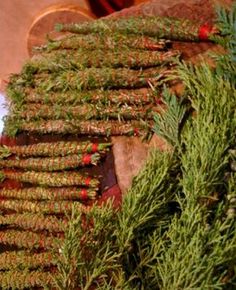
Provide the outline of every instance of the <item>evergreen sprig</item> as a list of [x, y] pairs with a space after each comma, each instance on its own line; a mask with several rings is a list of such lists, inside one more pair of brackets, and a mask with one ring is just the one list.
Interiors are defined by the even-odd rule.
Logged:
[[153, 129], [156, 134], [165, 138], [171, 145], [175, 147], [177, 146], [181, 146], [180, 141], [180, 135], [182, 127], [184, 117], [186, 113], [187, 109], [186, 105], [183, 104], [183, 100], [178, 100], [176, 96], [166, 89], [163, 92], [163, 100], [164, 106], [160, 108], [160, 114], [155, 114], [154, 117], [155, 124]]
[[110, 289], [114, 289], [130, 289], [125, 287], [133, 287], [138, 272], [144, 269], [143, 261], [139, 262], [142, 257], [142, 251], [136, 252], [137, 248], [139, 244], [143, 246], [146, 237], [157, 227], [162, 231], [166, 230], [171, 219], [171, 213], [170, 204], [174, 201], [176, 192], [180, 189], [176, 186], [175, 174], [178, 164], [171, 152], [163, 154], [160, 151], [152, 153], [145, 167], [136, 179], [134, 180], [132, 189], [125, 195], [121, 208], [119, 212], [113, 212], [112, 203], [105, 204], [102, 208], [95, 207], [84, 217], [85, 221], [81, 224], [81, 214], [77, 212], [73, 212], [65, 235], [65, 239], [61, 245], [61, 250], [63, 259], [59, 264], [59, 274], [56, 280], [59, 289], [74, 289], [76, 285], [88, 290], [91, 285], [95, 286], [99, 289]]
[[232, 83], [235, 82], [236, 76], [236, 6], [235, 2], [230, 10], [225, 8], [219, 7], [216, 10], [218, 18], [217, 24], [221, 33], [222, 37], [213, 36], [215, 37], [211, 38], [217, 43], [224, 47], [226, 49], [226, 53], [222, 55], [213, 55], [217, 63], [217, 67], [216, 67], [218, 75], [219, 75], [226, 79], [229, 79]]
[[[60, 258], [57, 264], [58, 266], [58, 275], [54, 278], [57, 289], [77, 289], [79, 285], [80, 288], [87, 290], [92, 286], [100, 287], [104, 280], [109, 279], [117, 270], [120, 266], [118, 262], [119, 253], [113, 250], [113, 232], [115, 221], [114, 217], [116, 216], [112, 207], [112, 203], [108, 203], [105, 208], [93, 207], [91, 210], [83, 219], [82, 215], [75, 210], [69, 219], [71, 221], [68, 226], [65, 236], [64, 242], [60, 243]], [[56, 252], [56, 260], [58, 256]]]

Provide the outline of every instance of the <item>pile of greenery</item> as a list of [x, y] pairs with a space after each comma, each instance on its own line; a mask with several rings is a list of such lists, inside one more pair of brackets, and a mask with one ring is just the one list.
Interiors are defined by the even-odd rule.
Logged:
[[225, 56], [215, 56], [216, 65], [214, 69], [203, 63], [195, 67], [180, 62], [176, 71], [185, 86], [184, 96], [179, 100], [166, 89], [165, 96], [166, 112], [155, 119], [155, 132], [163, 136], [172, 146], [172, 150], [164, 153], [156, 150], [152, 153], [145, 167], [133, 181], [133, 186], [124, 197], [121, 208], [115, 213], [111, 202], [101, 208], [94, 206], [93, 210], [86, 216], [74, 212], [66, 234], [65, 241], [60, 247], [60, 259], [58, 259], [58, 273], [53, 277], [59, 289], [94, 289], [133, 289], [159, 289], [163, 290], [178, 289], [236, 289], [236, 230], [235, 226], [236, 186], [235, 160], [236, 156], [236, 92], [235, 88], [236, 24], [236, 5], [230, 13], [222, 8], [218, 10], [219, 27], [224, 38], [215, 38], [215, 41], [223, 45], [227, 52]]

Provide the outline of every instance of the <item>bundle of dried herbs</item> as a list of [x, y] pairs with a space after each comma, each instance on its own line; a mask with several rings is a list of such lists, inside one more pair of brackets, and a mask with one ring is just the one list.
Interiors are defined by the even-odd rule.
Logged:
[[[65, 229], [67, 225], [67, 220], [62, 218], [57, 218], [56, 216], [52, 215], [45, 215], [42, 213], [33, 213], [29, 212], [31, 213], [17, 213], [2, 215], [0, 217], [0, 226], [3, 225], [7, 225], [16, 227], [20, 227], [22, 229], [27, 230], [38, 231], [42, 231], [46, 230], [50, 232], [64, 232]], [[13, 201], [12, 200], [11, 207], [8, 200], [7, 202], [6, 209], [13, 209], [13, 208], [18, 210], [20, 207], [24, 210], [23, 206], [18, 205], [14, 207], [14, 203], [15, 204], [15, 206], [18, 201]], [[4, 208], [4, 202], [3, 204], [0, 208]], [[18, 203], [22, 205], [22, 201]], [[50, 211], [51, 214], [54, 211]], [[25, 210], [22, 211], [25, 212]]]
[[151, 121], [150, 123], [139, 121], [129, 121], [123, 122], [114, 120], [106, 121], [88, 120], [90, 121], [68, 120], [46, 120], [30, 121], [14, 119], [8, 119], [5, 123], [5, 133], [10, 136], [14, 136], [18, 132], [24, 132], [24, 131], [33, 133], [44, 134], [52, 133], [55, 134], [77, 134], [93, 136], [107, 136], [116, 135], [139, 136], [144, 136], [150, 131]]
[[153, 111], [158, 111], [155, 107], [150, 105], [144, 106], [117, 105], [105, 106], [101, 104], [85, 104], [81, 105], [73, 106], [52, 105], [36, 103], [31, 104], [27, 104], [13, 110], [11, 116], [15, 115], [17, 118], [29, 120], [29, 121], [34, 120], [46, 119], [50, 120], [65, 119], [76, 119], [80, 120], [101, 119], [105, 120], [112, 119], [119, 119], [126, 120], [137, 119], [135, 120], [144, 119], [151, 119], [153, 115]]
[[0, 168], [17, 168], [38, 171], [56, 171], [76, 168], [84, 166], [93, 165], [97, 165], [100, 159], [100, 155], [97, 153], [92, 154], [77, 154], [69, 155], [62, 157], [54, 157], [36, 158], [18, 159], [0, 160]]
[[6, 245], [19, 247], [17, 248], [25, 248], [29, 250], [36, 249], [47, 249], [58, 248], [59, 242], [62, 241], [62, 238], [55, 237], [51, 235], [49, 236], [48, 234], [48, 236], [43, 233], [37, 233], [29, 231], [22, 231], [12, 229], [8, 229], [0, 231], [0, 243]]
[[[64, 31], [82, 34], [96, 33], [99, 35], [111, 35], [118, 32], [124, 34], [129, 34], [142, 35], [172, 40], [193, 41], [205, 40], [207, 36], [203, 37], [201, 33], [203, 25], [198, 22], [194, 22], [187, 19], [181, 19], [170, 17], [146, 16], [134, 16], [127, 18], [113, 18], [101, 19], [91, 22], [86, 22], [75, 24], [60, 24], [56, 25], [56, 30], [60, 31]], [[209, 35], [213, 35], [217, 31], [211, 27], [208, 27], [208, 31]]]
[[7, 251], [0, 254], [0, 270], [25, 269], [34, 269], [56, 265], [56, 261], [53, 258], [53, 257], [52, 253], [48, 251], [48, 252], [35, 253], [31, 251], [25, 250], [21, 250], [17, 251]]
[[82, 202], [83, 201], [92, 200], [96, 198], [97, 197], [97, 193], [96, 189], [91, 188], [67, 187], [50, 188], [44, 187], [29, 187], [31, 188], [15, 189], [8, 189], [4, 188], [0, 190], [0, 197], [2, 197], [6, 199], [10, 198], [11, 199], [34, 200], [78, 200]]
[[43, 172], [27, 171], [23, 172], [15, 171], [2, 171], [0, 174], [1, 181], [6, 178], [15, 180], [28, 183], [36, 184], [44, 186], [52, 186], [56, 187], [67, 186], [76, 186], [74, 185], [98, 188], [99, 184], [99, 180], [97, 178], [93, 178], [87, 175], [78, 173], [74, 171], [56, 172]]
[[88, 211], [88, 207], [84, 206], [80, 202], [76, 201], [40, 201], [18, 200], [13, 200], [7, 199], [9, 200], [2, 200], [0, 203], [0, 209], [3, 210], [12, 210], [16, 212], [22, 213], [27, 212], [35, 213], [52, 214], [58, 214], [71, 213], [71, 212], [74, 207], [77, 211], [86, 212]]
[[45, 92], [54, 91], [80, 90], [93, 89], [129, 88], [135, 88], [148, 87], [150, 82], [158, 82], [170, 73], [169, 69], [165, 67], [161, 68], [152, 68], [136, 70], [125, 68], [116, 68], [118, 69], [104, 67], [102, 68], [96, 68], [92, 67], [76, 71], [71, 70], [61, 71], [53, 73], [48, 73], [44, 72], [36, 74], [29, 73], [16, 76], [15, 77], [14, 81], [17, 86], [24, 87], [37, 87], [37, 89]]
[[46, 45], [36, 48], [36, 51], [49, 51], [64, 49], [76, 49], [80, 48], [91, 51], [101, 49], [106, 51], [109, 50], [119, 49], [122, 50], [126, 49], [147, 50], [165, 50], [169, 45], [169, 41], [152, 37], [131, 35], [127, 36], [123, 34], [115, 33], [111, 35], [96, 34], [92, 33], [93, 34], [82, 35], [70, 35], [63, 38], [59, 40], [50, 40]]
[[22, 271], [18, 270], [20, 271], [6, 271], [0, 272], [0, 284], [3, 289], [31, 289], [37, 287], [52, 287], [53, 283], [52, 273], [40, 270], [32, 271]]
[[34, 73], [39, 72], [56, 72], [60, 70], [80, 70], [84, 68], [94, 67], [95, 68], [109, 67], [114, 68], [121, 68], [123, 67], [136, 69], [141, 68], [153, 67], [168, 64], [176, 60], [176, 58], [180, 56], [180, 52], [173, 50], [167, 52], [147, 51], [138, 51], [134, 50], [122, 51], [107, 51], [103, 50], [85, 51], [81, 49], [69, 51], [67, 50], [61, 50], [49, 53], [44, 53], [39, 56], [34, 58], [26, 63], [23, 68], [23, 73], [29, 70]]
[[25, 157], [36, 156], [34, 157], [41, 156], [49, 156], [53, 157], [60, 156], [64, 156], [76, 154], [82, 154], [89, 153], [87, 154], [98, 153], [104, 153], [108, 151], [112, 143], [96, 143], [89, 141], [78, 142], [76, 141], [59, 141], [57, 142], [43, 143], [39, 143], [30, 145], [14, 146], [5, 146], [7, 145], [0, 146], [0, 153], [2, 158], [7, 157], [13, 154], [19, 156]]
[[101, 89], [89, 90], [71, 90], [63, 92], [48, 92], [41, 90], [38, 88], [16, 88], [12, 83], [8, 87], [8, 96], [12, 101], [14, 105], [19, 104], [20, 107], [23, 103], [43, 103], [51, 105], [52, 104], [75, 105], [73, 106], [80, 105], [85, 103], [102, 104], [106, 105], [115, 104], [127, 104], [140, 105], [152, 103], [156, 103], [160, 97], [155, 90], [149, 88], [131, 89], [105, 90]]

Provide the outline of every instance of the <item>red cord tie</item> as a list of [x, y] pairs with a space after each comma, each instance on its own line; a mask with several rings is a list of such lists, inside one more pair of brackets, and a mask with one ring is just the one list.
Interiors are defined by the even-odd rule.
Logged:
[[82, 189], [80, 195], [81, 200], [87, 200], [88, 198], [88, 193], [86, 189]]
[[91, 181], [91, 177], [87, 177], [84, 182], [86, 186], [89, 186]]
[[134, 128], [133, 132], [134, 130], [134, 135], [137, 136], [139, 135], [139, 128]]
[[199, 34], [198, 35], [200, 40], [209, 40], [209, 37], [214, 30], [213, 26], [208, 24], [202, 24], [204, 25], [200, 26], [199, 30]]
[[92, 146], [92, 152], [94, 153], [98, 151], [98, 143], [93, 143]]
[[83, 161], [84, 165], [92, 164], [91, 163], [91, 155], [89, 154], [87, 154], [83, 156]]

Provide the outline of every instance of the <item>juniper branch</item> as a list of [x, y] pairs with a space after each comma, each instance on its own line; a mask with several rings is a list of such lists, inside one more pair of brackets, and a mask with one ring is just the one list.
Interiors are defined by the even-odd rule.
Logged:
[[[182, 141], [185, 149], [181, 152], [182, 176], [180, 183], [183, 189], [184, 196], [178, 199], [182, 212], [180, 218], [174, 218], [168, 231], [161, 241], [155, 240], [159, 252], [156, 255], [156, 263], [151, 266], [152, 287], [164, 289], [177, 288], [192, 288], [206, 289], [211, 287], [215, 289], [229, 286], [234, 278], [230, 276], [234, 257], [236, 236], [234, 221], [225, 218], [226, 210], [224, 202], [218, 199], [225, 193], [225, 182], [224, 175], [227, 168], [229, 156], [227, 152], [235, 131], [235, 122], [231, 123], [235, 108], [235, 98], [232, 97], [234, 93], [230, 84], [222, 80], [210, 68], [203, 64], [194, 70], [196, 74], [192, 74], [194, 68], [183, 65], [179, 67], [180, 75], [186, 86], [189, 94], [193, 94], [190, 98], [191, 105], [196, 111], [196, 116], [188, 121], [182, 136]], [[217, 193], [217, 198], [213, 198], [214, 193]], [[216, 209], [213, 214], [212, 208]]]
[[155, 125], [153, 130], [156, 134], [161, 136], [165, 138], [172, 146], [181, 148], [180, 134], [182, 129], [183, 121], [187, 108], [183, 104], [183, 100], [178, 100], [175, 95], [171, 94], [166, 88], [163, 92], [163, 100], [164, 106], [160, 108], [161, 114], [155, 114], [154, 117]]

